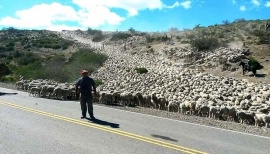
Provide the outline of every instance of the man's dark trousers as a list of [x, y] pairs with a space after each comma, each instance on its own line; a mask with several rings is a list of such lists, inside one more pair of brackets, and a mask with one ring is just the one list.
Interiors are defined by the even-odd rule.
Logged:
[[91, 118], [92, 116], [93, 118], [93, 98], [91, 94], [87, 94], [81, 93], [80, 97], [80, 101], [82, 114], [83, 117], [86, 117], [87, 109], [88, 107], [88, 112]]

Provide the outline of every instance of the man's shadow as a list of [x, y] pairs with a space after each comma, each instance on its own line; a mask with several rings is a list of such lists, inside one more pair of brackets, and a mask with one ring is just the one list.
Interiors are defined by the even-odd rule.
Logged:
[[0, 96], [7, 95], [17, 95], [19, 93], [8, 93], [0, 92]]
[[96, 118], [95, 119], [85, 118], [88, 120], [92, 122], [93, 123], [99, 124], [102, 125], [109, 126], [113, 128], [119, 128], [119, 124], [109, 122], [101, 120]]

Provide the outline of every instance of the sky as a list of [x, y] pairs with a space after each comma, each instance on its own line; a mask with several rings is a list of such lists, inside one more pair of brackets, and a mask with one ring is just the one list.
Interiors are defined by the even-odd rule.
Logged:
[[261, 20], [270, 19], [270, 0], [0, 0], [0, 29], [9, 27], [13, 27], [19, 29], [44, 29], [56, 31], [67, 30], [78, 30], [76, 29], [86, 30], [89, 28], [102, 30], [105, 31], [126, 31], [131, 28], [135, 29], [136, 31], [151, 32], [160, 32], [167, 31], [172, 28], [177, 28], [180, 30], [193, 28], [197, 25], [204, 26], [208, 26], [218, 24], [222, 24], [224, 20], [231, 22], [237, 19], [254, 20]]

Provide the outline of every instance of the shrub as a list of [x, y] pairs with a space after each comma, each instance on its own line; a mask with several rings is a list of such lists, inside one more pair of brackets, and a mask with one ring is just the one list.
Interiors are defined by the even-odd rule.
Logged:
[[52, 45], [50, 44], [46, 44], [42, 47], [47, 48], [52, 48]]
[[6, 51], [13, 51], [14, 49], [14, 47], [10, 46], [6, 48]]
[[132, 36], [131, 34], [120, 32], [115, 33], [113, 34], [111, 39], [109, 40], [114, 41], [123, 40], [128, 38]]
[[17, 50], [15, 51], [13, 56], [16, 58], [17, 58], [21, 56], [21, 53]]
[[15, 77], [13, 76], [4, 76], [0, 78], [0, 81], [3, 82], [13, 82], [17, 81]]
[[92, 39], [93, 42], [99, 42], [103, 40], [104, 39], [104, 35], [103, 37], [102, 33], [97, 33], [97, 35], [96, 33]]
[[103, 82], [101, 80], [97, 79], [95, 81], [94, 79], [96, 86], [97, 88], [98, 86], [103, 84]]
[[[67, 64], [65, 63], [66, 59], [64, 54], [59, 54], [50, 56], [46, 59], [42, 59], [34, 54], [29, 52], [25, 54], [21, 53], [21, 55], [19, 58], [15, 59], [19, 65], [19, 67], [14, 67], [13, 70], [16, 74], [20, 74], [26, 77], [24, 78], [43, 79], [50, 79], [61, 82], [73, 82], [80, 77], [80, 70], [87, 69], [90, 73], [94, 71], [103, 64], [103, 63], [107, 58], [107, 56], [99, 53], [95, 53], [92, 49], [80, 49], [75, 53], [74, 53], [70, 59], [70, 63]], [[103, 83], [97, 80], [97, 86]]]
[[67, 65], [65, 65], [65, 68], [68, 73], [69, 78], [68, 80], [73, 82], [76, 77], [77, 79], [79, 74], [80, 76], [80, 70], [85, 69], [87, 69], [90, 74], [100, 67], [106, 61], [108, 57], [105, 55], [100, 53], [96, 53], [92, 50], [94, 49], [79, 49], [78, 51], [74, 53], [70, 59], [70, 63]]
[[196, 38], [193, 40], [191, 40], [191, 47], [192, 47], [198, 50], [198, 51], [202, 51], [211, 50], [216, 48], [220, 46], [220, 45], [217, 38], [209, 37], [202, 37], [200, 38]]
[[0, 52], [5, 52], [6, 50], [7, 49], [3, 46], [0, 46]]
[[69, 46], [64, 46], [63, 45], [62, 50], [66, 50], [68, 47]]
[[133, 34], [137, 33], [136, 32], [136, 30], [135, 29], [131, 27], [131, 28], [128, 29], [129, 32]]
[[136, 73], [144, 74], [142, 73], [147, 73], [149, 71], [145, 68], [136, 68], [134, 69], [138, 72]]
[[269, 42], [268, 43], [269, 36], [268, 38], [269, 32], [266, 32], [262, 30], [254, 29], [256, 30], [254, 30], [250, 32], [251, 34], [252, 35], [258, 37], [259, 41], [258, 43], [261, 44], [268, 44]]
[[51, 47], [54, 49], [60, 49], [62, 47], [60, 45], [56, 44]]
[[100, 65], [104, 62], [106, 61], [107, 57], [107, 56], [102, 54], [93, 52], [93, 49], [85, 49], [81, 48], [81, 49], [78, 50], [80, 51], [75, 52], [71, 58], [72, 60], [74, 59], [79, 62], [82, 63], [91, 63]]
[[8, 55], [7, 58], [7, 60], [12, 60], [13, 58], [13, 56], [12, 55]]
[[155, 39], [149, 35], [147, 35], [146, 38], [146, 42], [149, 43], [153, 42]]
[[102, 36], [102, 31], [101, 30], [97, 30], [89, 28], [88, 27], [87, 33], [91, 35], [96, 35], [96, 34], [100, 35], [101, 34]]
[[7, 49], [9, 47], [14, 47], [15, 46], [15, 42], [10, 42], [6, 45]]
[[179, 42], [182, 38], [180, 36], [176, 36], [176, 38]]
[[234, 19], [236, 20], [232, 21], [237, 23], [238, 21], [238, 23], [247, 21], [243, 18], [238, 18], [240, 19]]
[[31, 45], [25, 45], [24, 48], [25, 49], [31, 48]]
[[26, 53], [18, 59], [19, 66], [20, 65], [27, 65], [33, 63], [37, 61], [39, 61], [42, 59], [38, 56], [33, 54], [34, 53], [28, 52]]
[[67, 46], [67, 47], [73, 44], [74, 42], [70, 40], [68, 40], [62, 39], [60, 42], [61, 45], [62, 43], [62, 46]]
[[263, 69], [263, 67], [254, 57], [250, 57], [250, 59], [248, 65], [251, 66], [252, 66], [257, 70]]

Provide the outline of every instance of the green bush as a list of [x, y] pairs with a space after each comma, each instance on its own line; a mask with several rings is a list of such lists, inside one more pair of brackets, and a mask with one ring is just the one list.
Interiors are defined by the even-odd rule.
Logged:
[[25, 45], [24, 48], [25, 49], [31, 48], [31, 45], [29, 44], [27, 45]]
[[146, 38], [146, 42], [149, 43], [156, 41], [160, 41], [164, 42], [170, 39], [167, 35], [155, 35], [149, 36], [151, 35], [147, 35]]
[[93, 52], [93, 49], [79, 49], [78, 51], [74, 53], [70, 59], [70, 63], [67, 65], [65, 65], [65, 68], [69, 75], [69, 81], [72, 81], [80, 76], [80, 71], [83, 69], [87, 69], [89, 73], [90, 74], [96, 70], [101, 66], [102, 66], [105, 61], [106, 61], [108, 57], [107, 56], [100, 53], [97, 53]]
[[95, 34], [100, 35], [101, 34], [102, 36], [102, 31], [101, 30], [97, 30], [89, 28], [88, 27], [87, 33], [91, 35], [97, 35]]
[[201, 51], [212, 50], [220, 46], [218, 39], [213, 37], [203, 37], [199, 38], [195, 38], [194, 40], [191, 40], [191, 47], [195, 48], [196, 50]]
[[60, 49], [62, 47], [60, 45], [56, 44], [51, 47], [54, 49]]
[[20, 67], [16, 67], [14, 70], [14, 71], [16, 74], [20, 74], [24, 76], [27, 79], [32, 78], [34, 79], [39, 78], [39, 75], [42, 71], [43, 67], [41, 62], [40, 61], [36, 61], [32, 63], [30, 63], [27, 65], [21, 65]]
[[59, 44], [62, 44], [60, 45], [68, 47], [74, 43], [73, 41], [69, 40], [62, 39]]
[[13, 82], [17, 81], [15, 77], [13, 76], [2, 76], [0, 79], [1, 82]]
[[68, 47], [69, 46], [64, 46], [63, 45], [62, 50], [66, 50]]
[[13, 60], [13, 56], [12, 55], [8, 55], [7, 58], [7, 60]]
[[144, 74], [142, 73], [147, 73], [149, 71], [145, 68], [136, 68], [134, 69], [138, 72], [136, 73]]
[[258, 43], [261, 44], [268, 44], [269, 43], [269, 39], [268, 41], [270, 33], [263, 30], [260, 30], [256, 29], [250, 32], [250, 34], [254, 36], [258, 37], [259, 41]]
[[254, 57], [250, 57], [250, 59], [248, 63], [249, 66], [252, 66], [257, 70], [263, 69], [263, 67]]
[[21, 54], [17, 49], [13, 54], [14, 57], [17, 58], [21, 56]]
[[50, 44], [44, 44], [44, 46], [42, 47], [47, 48], [52, 48], [52, 45]]
[[98, 34], [95, 34], [95, 35], [92, 39], [93, 42], [99, 42], [103, 40], [104, 39], [104, 35], [103, 37], [102, 33]]
[[[81, 76], [80, 71], [83, 69], [87, 69], [91, 73], [101, 66], [108, 57], [99, 53], [95, 53], [92, 49], [80, 49], [75, 53], [74, 53], [70, 59], [70, 63], [66, 64], [66, 60], [65, 56], [61, 54], [53, 55], [45, 59], [42, 59], [36, 55], [32, 53], [21, 54], [21, 56], [16, 59], [20, 67], [11, 68], [16, 74], [22, 74], [25, 78], [42, 79], [52, 79], [56, 81], [63, 82], [72, 82], [76, 80]], [[102, 82], [98, 81], [97, 82], [98, 85], [102, 84]]]
[[182, 38], [180, 36], [176, 36], [176, 38], [179, 42]]
[[0, 52], [5, 52], [6, 51], [6, 47], [2, 46], [0, 46]]
[[71, 58], [73, 61], [73, 59], [81, 63], [91, 63], [100, 65], [104, 63], [102, 62], [105, 62], [107, 58], [107, 56], [102, 54], [93, 52], [93, 49], [84, 49], [82, 48], [80, 49], [76, 52], [75, 52]]
[[131, 28], [128, 29], [129, 32], [133, 34], [137, 33], [136, 32], [136, 30], [135, 29], [131, 27]]
[[109, 40], [113, 41], [124, 40], [132, 36], [131, 34], [122, 32], [117, 32], [113, 34], [111, 39]]
[[146, 42], [149, 43], [156, 41], [155, 40], [155, 38], [150, 36], [151, 35], [147, 35], [146, 38]]
[[103, 84], [103, 82], [101, 80], [97, 79], [94, 80], [97, 88], [98, 86]]
[[37, 61], [40, 61], [41, 59], [40, 57], [30, 52], [28, 52], [24, 54], [20, 57], [19, 57], [17, 61], [19, 65], [27, 65], [33, 63]]
[[7, 49], [9, 47], [14, 47], [15, 46], [15, 42], [10, 42], [6, 45]]
[[14, 47], [10, 46], [6, 48], [6, 51], [13, 51], [14, 49]]

